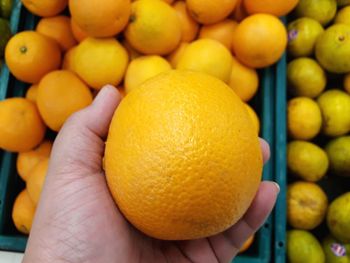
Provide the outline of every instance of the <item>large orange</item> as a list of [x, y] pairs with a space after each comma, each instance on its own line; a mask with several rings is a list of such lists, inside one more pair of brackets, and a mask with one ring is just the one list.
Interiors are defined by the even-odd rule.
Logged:
[[50, 141], [45, 140], [38, 146], [32, 150], [31, 151], [23, 152], [19, 153], [17, 159], [16, 165], [17, 171], [20, 177], [25, 181], [26, 181], [31, 170], [38, 162], [45, 158], [48, 158], [50, 155], [52, 147], [52, 142]]
[[237, 22], [229, 19], [225, 19], [225, 20], [215, 24], [204, 26], [201, 29], [199, 34], [199, 38], [208, 38], [216, 40], [220, 42], [224, 45], [230, 50], [231, 50], [233, 43], [233, 38], [234, 32], [238, 24]]
[[300, 0], [262, 0], [264, 1], [258, 0], [244, 0], [244, 4], [245, 8], [249, 14], [264, 13], [272, 14], [273, 15], [278, 16], [282, 16], [286, 15], [290, 12], [295, 8], [299, 1]]
[[99, 0], [69, 0], [69, 7], [71, 14], [72, 18], [82, 30], [82, 31], [87, 33], [89, 36], [98, 37], [111, 37], [117, 34], [122, 31], [127, 24], [129, 19], [130, 13], [130, 0], [105, 0], [102, 2]]
[[35, 206], [38, 204], [42, 190], [43, 188], [47, 173], [49, 164], [49, 158], [45, 158], [45, 159], [40, 160], [30, 172], [30, 173], [27, 180], [26, 185], [29, 196]]
[[17, 152], [28, 151], [38, 145], [43, 139], [45, 134], [46, 128], [40, 116], [35, 103], [25, 98], [11, 98], [0, 101], [0, 148], [9, 151]]
[[14, 203], [13, 209], [12, 212], [12, 218], [14, 223], [17, 230], [24, 234], [29, 234], [32, 224], [35, 212], [35, 207], [33, 203], [30, 198], [27, 190], [23, 190], [17, 197]]
[[37, 103], [40, 113], [48, 127], [55, 131], [59, 131], [63, 124], [70, 115], [79, 110], [89, 105], [92, 101], [92, 95], [88, 87], [72, 72], [64, 70], [57, 70], [59, 71], [54, 71], [48, 74], [40, 81], [37, 96]]
[[189, 13], [185, 2], [183, 1], [178, 1], [173, 4], [173, 6], [177, 13], [180, 21], [182, 33], [182, 37], [181, 41], [185, 42], [189, 42], [195, 39], [197, 35], [199, 30], [199, 26], [197, 22], [193, 19]]
[[282, 22], [274, 16], [267, 14], [255, 14], [244, 19], [237, 27], [234, 35], [233, 48], [236, 55], [239, 60], [248, 66], [254, 68], [260, 68], [270, 66], [279, 60], [285, 50], [287, 43], [287, 32]]
[[69, 49], [77, 44], [77, 42], [72, 32], [70, 18], [66, 16], [57, 16], [53, 17], [47, 18], [42, 18], [37, 25], [36, 31], [57, 41], [63, 51], [65, 51]]
[[65, 9], [67, 5], [68, 1], [69, 0], [39, 0], [41, 1], [35, 0], [21, 0], [24, 6], [32, 13], [39, 16], [44, 17], [49, 17], [57, 15]]
[[61, 51], [59, 45], [52, 39], [34, 31], [26, 31], [19, 33], [12, 37], [6, 46], [5, 55], [6, 62], [12, 74], [19, 80], [30, 83], [38, 83], [42, 77], [49, 72], [59, 68], [61, 61]]
[[141, 231], [153, 237], [168, 240], [180, 240], [202, 238], [223, 231], [239, 220], [250, 205], [259, 186], [262, 170], [262, 155], [256, 130], [242, 102], [228, 86], [216, 78], [198, 72], [171, 70], [147, 81], [124, 98], [113, 117], [106, 144], [105, 157], [105, 170], [109, 188], [121, 211], [130, 222]]
[[236, 6], [238, 0], [214, 0], [216, 1], [210, 0], [186, 0], [187, 6], [193, 18], [200, 23], [205, 24], [213, 24], [218, 22], [226, 18], [233, 11]]
[[130, 22], [125, 31], [125, 36], [131, 46], [141, 53], [151, 55], [163, 55], [168, 54], [174, 50], [177, 47], [181, 40], [181, 24], [175, 9], [162, 1], [156, 0], [139, 0], [132, 3], [132, 8]]

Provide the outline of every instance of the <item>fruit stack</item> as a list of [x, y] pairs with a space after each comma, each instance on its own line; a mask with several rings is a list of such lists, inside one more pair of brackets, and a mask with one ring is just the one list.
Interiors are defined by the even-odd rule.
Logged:
[[4, 54], [4, 50], [7, 43], [11, 36], [10, 24], [9, 23], [8, 19], [10, 18], [13, 4], [13, 0], [1, 0], [0, 3], [0, 62], [1, 60], [0, 67], [1, 67], [2, 62]]
[[[31, 0], [22, 0], [23, 4], [30, 12], [39, 17], [35, 30], [21, 32], [12, 37], [6, 48], [5, 55], [7, 66], [14, 77], [29, 85], [24, 98], [8, 98], [0, 103], [0, 116], [6, 116], [0, 120], [0, 148], [12, 152], [18, 152], [17, 172], [26, 183], [26, 187], [16, 199], [13, 209], [13, 220], [18, 230], [25, 234], [29, 233], [36, 206], [39, 200], [49, 161], [52, 142], [44, 139], [48, 130], [58, 132], [66, 120], [75, 112], [89, 105], [94, 97], [103, 86], [108, 84], [117, 87], [123, 97], [149, 79], [172, 69], [198, 71], [216, 77], [230, 86], [245, 104], [258, 133], [260, 126], [258, 116], [248, 104], [257, 92], [259, 85], [258, 70], [272, 65], [280, 59], [287, 45], [287, 30], [278, 18], [286, 14], [296, 6], [298, 0], [268, 0], [262, 4], [261, 0], [191, 0], [183, 1], [161, 0], [140, 0], [136, 1], [124, 0], [45, 0], [33, 5]], [[14, 124], [12, 119], [19, 119]]]
[[289, 99], [288, 104], [288, 118], [287, 127], [290, 140], [287, 147], [287, 162], [289, 175], [288, 179], [289, 183], [287, 193], [287, 220], [291, 228], [287, 234], [287, 250], [289, 262], [349, 262], [350, 244], [350, 102], [350, 1], [322, 0], [300, 0], [289, 22], [288, 27], [289, 40], [288, 47], [289, 62], [287, 66], [287, 75]]

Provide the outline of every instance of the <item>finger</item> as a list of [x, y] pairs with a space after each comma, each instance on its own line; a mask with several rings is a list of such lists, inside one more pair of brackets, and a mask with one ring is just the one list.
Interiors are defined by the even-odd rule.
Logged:
[[279, 186], [273, 182], [262, 182], [256, 195], [250, 207], [242, 219], [233, 226], [224, 232], [208, 239], [220, 262], [230, 262], [235, 255], [239, 252], [239, 250], [246, 240], [256, 232], [265, 221], [272, 210], [276, 201], [277, 196], [279, 192]]
[[259, 138], [262, 151], [263, 157], [263, 162], [266, 163], [270, 158], [270, 148], [269, 144], [264, 140], [265, 139]]
[[101, 165], [104, 148], [104, 139], [108, 132], [108, 128], [116, 108], [120, 102], [121, 98], [117, 89], [112, 86], [105, 86], [98, 94], [91, 105], [84, 109], [73, 114], [66, 122], [56, 138], [51, 156], [50, 170], [52, 166], [58, 171], [64, 173], [69, 170], [74, 173], [75, 169], [84, 172], [96, 172], [101, 170]]

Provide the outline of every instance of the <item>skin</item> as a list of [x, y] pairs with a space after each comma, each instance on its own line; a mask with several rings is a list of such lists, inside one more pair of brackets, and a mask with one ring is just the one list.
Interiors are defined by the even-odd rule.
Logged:
[[[108, 86], [101, 90], [92, 105], [72, 115], [62, 128], [54, 144], [47, 176], [32, 228], [23, 262], [67, 262], [71, 263], [80, 262], [189, 262], [229, 262], [235, 257], [245, 240], [253, 234], [264, 222], [274, 206], [279, 190], [278, 184], [271, 182], [262, 182], [255, 198], [247, 212], [239, 222], [224, 232], [208, 238], [190, 241], [174, 242], [157, 240], [146, 236], [130, 225], [120, 212], [109, 192], [102, 167], [102, 161], [104, 150], [104, 144], [112, 116], [122, 97], [114, 87]], [[265, 162], [269, 157], [269, 148], [266, 142], [261, 141]]]

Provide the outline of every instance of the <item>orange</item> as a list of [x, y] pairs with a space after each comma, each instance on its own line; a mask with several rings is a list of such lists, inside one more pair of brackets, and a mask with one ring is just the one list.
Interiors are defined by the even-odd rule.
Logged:
[[26, 98], [31, 101], [34, 102], [36, 102], [37, 91], [38, 85], [36, 84], [34, 84], [32, 85], [28, 88], [26, 92], [25, 97]]
[[182, 1], [178, 1], [173, 4], [173, 6], [177, 13], [180, 21], [182, 33], [182, 36], [181, 41], [185, 42], [189, 42], [194, 40], [195, 39], [197, 35], [199, 30], [199, 25], [190, 15], [186, 6], [186, 2]]
[[38, 32], [57, 41], [63, 51], [65, 51], [76, 45], [77, 43], [74, 36], [72, 32], [70, 18], [66, 16], [55, 16], [57, 17], [42, 18], [37, 25], [36, 30]]
[[231, 16], [234, 20], [240, 22], [248, 16], [248, 14], [244, 6], [244, 1], [242, 0], [237, 0], [237, 4]]
[[286, 15], [294, 9], [297, 5], [299, 1], [300, 0], [263, 0], [265, 1], [257, 0], [243, 0], [246, 9], [249, 14], [264, 13], [271, 14], [277, 16], [284, 16]]
[[114, 38], [106, 38], [102, 39], [92, 38], [87, 38], [75, 48], [71, 58], [72, 59], [71, 67], [80, 78], [91, 87], [98, 90], [108, 84], [118, 86], [124, 76], [129, 60], [127, 50]]
[[224, 45], [230, 50], [231, 50], [233, 42], [233, 37], [235, 29], [238, 25], [239, 24], [235, 21], [228, 19], [226, 19], [218, 23], [211, 25], [207, 25], [202, 27], [199, 34], [199, 38], [208, 38], [216, 40], [220, 42]]
[[350, 73], [349, 73], [345, 75], [344, 80], [344, 88], [346, 92], [350, 94]]
[[256, 93], [258, 89], [259, 83], [259, 79], [257, 71], [242, 64], [234, 57], [233, 58], [232, 69], [230, 77], [229, 85], [243, 101], [247, 102], [247, 101], [251, 100]]
[[40, 113], [48, 127], [55, 131], [59, 131], [67, 118], [75, 112], [89, 105], [92, 101], [92, 95], [88, 87], [72, 72], [65, 70], [57, 70], [59, 71], [54, 71], [48, 74], [40, 81], [37, 96], [37, 103]]
[[17, 34], [12, 37], [6, 46], [5, 55], [6, 62], [12, 74], [19, 80], [30, 83], [38, 83], [42, 77], [49, 72], [59, 68], [61, 61], [61, 52], [60, 48], [56, 42], [50, 38], [34, 31], [25, 31]]
[[39, 16], [44, 17], [49, 17], [57, 15], [63, 11], [66, 7], [68, 2], [68, 0], [39, 0], [41, 1], [33, 0], [21, 0], [24, 6], [32, 13]]
[[241, 248], [240, 247], [239, 253], [242, 253], [248, 250], [254, 241], [254, 235], [253, 235], [247, 239]]
[[61, 69], [67, 70], [74, 71], [73, 64], [73, 57], [75, 53], [75, 51], [77, 47], [76, 46], [66, 51], [66, 53], [64, 55]]
[[243, 103], [228, 86], [216, 78], [198, 72], [173, 70], [162, 74], [145, 82], [125, 97], [117, 109], [112, 121], [106, 143], [105, 156], [105, 170], [109, 189], [123, 214], [137, 228], [148, 235], [162, 240], [184, 240], [206, 237], [223, 231], [239, 220], [250, 205], [259, 187], [262, 170], [262, 155], [257, 134]]
[[82, 42], [84, 39], [88, 37], [88, 34], [81, 29], [73, 19], [71, 19], [71, 29], [73, 34], [75, 38], [78, 42]]
[[123, 47], [125, 48], [129, 55], [130, 60], [136, 59], [137, 58], [141, 56], [142, 56], [142, 54], [136, 50], [130, 45], [126, 39], [123, 39], [122, 42]]
[[177, 47], [181, 40], [181, 27], [180, 20], [174, 8], [163, 2], [158, 0], [139, 0], [132, 3], [132, 9], [129, 23], [125, 31], [125, 36], [127, 40], [131, 45], [134, 48], [141, 53], [151, 55], [163, 55], [168, 54], [174, 50]]
[[202, 24], [212, 24], [217, 23], [230, 15], [236, 6], [238, 0], [214, 0], [216, 1], [210, 0], [186, 0], [187, 6], [193, 18], [197, 21]]
[[176, 68], [177, 65], [179, 60], [183, 53], [185, 49], [185, 48], [190, 44], [186, 42], [182, 42], [174, 51], [167, 56], [167, 58], [173, 68]]
[[37, 206], [39, 201], [40, 197], [44, 184], [48, 169], [49, 163], [49, 158], [45, 158], [37, 163], [31, 171], [28, 177], [26, 184], [27, 190], [30, 198], [35, 206]]
[[126, 95], [125, 88], [122, 86], [118, 86], [117, 88], [119, 92], [123, 99]]
[[254, 68], [262, 68], [273, 64], [279, 60], [285, 50], [287, 43], [287, 32], [282, 22], [274, 16], [267, 14], [256, 14], [248, 17], [241, 22], [236, 29], [235, 32], [233, 44], [233, 48], [236, 55], [239, 60], [248, 66]]
[[22, 152], [18, 154], [16, 163], [17, 171], [20, 177], [25, 181], [26, 181], [31, 170], [39, 161], [50, 156], [51, 151], [52, 147], [52, 142], [47, 140], [46, 140], [42, 142], [42, 143], [32, 150], [26, 152]]
[[11, 98], [0, 101], [0, 148], [9, 151], [18, 152], [29, 151], [40, 143], [44, 137], [46, 129], [35, 104], [28, 99], [20, 98]]
[[16, 228], [18, 231], [24, 234], [29, 234], [29, 233], [31, 229], [34, 216], [35, 212], [35, 207], [29, 196], [27, 190], [23, 190], [17, 197], [15, 200], [14, 205], [12, 211], [12, 218]]
[[298, 181], [288, 186], [287, 195], [287, 215], [288, 223], [293, 227], [299, 229], [307, 230], [311, 230], [317, 227], [322, 222], [326, 215], [328, 204], [328, 200], [326, 195], [322, 189], [315, 183]]
[[246, 108], [251, 119], [253, 123], [256, 128], [258, 135], [260, 131], [260, 123], [259, 118], [257, 114], [253, 108], [248, 104], [245, 104]]
[[84, 32], [93, 37], [111, 37], [116, 35], [124, 29], [128, 22], [130, 14], [130, 0], [104, 0], [102, 4], [100, 0], [69, 0], [69, 7], [71, 14], [72, 18], [82, 30]]
[[173, 0], [162, 0], [165, 2], [169, 4], [171, 4], [175, 1]]

